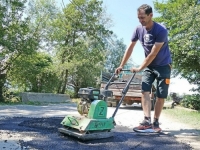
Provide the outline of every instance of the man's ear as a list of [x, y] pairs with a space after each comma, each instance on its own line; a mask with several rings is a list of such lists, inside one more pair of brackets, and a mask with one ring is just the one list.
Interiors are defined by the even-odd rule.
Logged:
[[151, 16], [149, 17], [153, 17], [153, 13], [148, 14]]

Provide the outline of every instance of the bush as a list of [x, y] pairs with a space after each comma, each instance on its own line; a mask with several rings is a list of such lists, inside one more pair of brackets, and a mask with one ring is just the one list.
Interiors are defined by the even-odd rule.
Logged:
[[70, 90], [68, 90], [67, 89], [66, 94], [70, 96], [70, 98], [74, 98], [75, 96], [73, 95], [75, 95], [74, 91]]
[[4, 99], [4, 102], [9, 103], [17, 103], [21, 102], [21, 99], [18, 92], [14, 92], [7, 88], [3, 88], [2, 95]]
[[181, 105], [184, 107], [197, 110], [200, 110], [200, 95], [198, 94], [194, 94], [190, 95], [184, 95], [184, 96], [181, 102]]

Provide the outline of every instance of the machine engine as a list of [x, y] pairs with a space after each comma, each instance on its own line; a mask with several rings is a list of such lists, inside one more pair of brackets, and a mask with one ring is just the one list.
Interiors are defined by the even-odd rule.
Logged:
[[78, 96], [81, 98], [81, 102], [79, 102], [78, 106], [77, 104], [77, 109], [78, 111], [81, 115], [88, 114], [90, 107], [91, 103], [95, 100], [102, 100], [106, 101], [107, 99], [107, 97], [111, 97], [113, 96], [113, 92], [108, 90], [103, 89], [101, 90], [94, 88], [90, 87], [88, 88], [80, 88], [78, 92]]

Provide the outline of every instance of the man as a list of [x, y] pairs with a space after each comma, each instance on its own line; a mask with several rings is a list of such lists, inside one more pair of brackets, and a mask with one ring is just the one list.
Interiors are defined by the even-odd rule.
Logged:
[[[137, 10], [139, 22], [142, 24], [138, 26], [133, 33], [132, 37], [131, 42], [126, 51], [120, 65], [115, 71], [118, 75], [122, 69], [131, 55], [134, 47], [138, 39], [142, 45], [144, 49], [145, 54], [145, 58], [142, 64], [137, 68], [134, 67], [130, 69], [133, 72], [138, 72], [144, 70], [142, 80], [142, 103], [144, 115], [144, 119], [142, 123], [137, 127], [133, 128], [134, 131], [143, 132], [147, 131], [152, 132], [159, 132], [162, 130], [159, 126], [159, 119], [164, 103], [164, 99], [167, 98], [168, 92], [169, 82], [170, 84], [171, 65], [170, 65], [172, 61], [168, 44], [168, 33], [166, 28], [162, 24], [157, 23], [152, 20], [153, 14], [151, 6], [146, 4], [142, 4]], [[155, 105], [154, 117], [153, 124], [151, 122], [151, 103], [150, 96], [152, 84], [156, 78], [157, 84], [156, 90], [157, 99]]]

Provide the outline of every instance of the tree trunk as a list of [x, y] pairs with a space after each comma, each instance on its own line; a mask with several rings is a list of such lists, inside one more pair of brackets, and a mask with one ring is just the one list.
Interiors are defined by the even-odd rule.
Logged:
[[64, 73], [64, 71], [62, 72], [61, 77], [62, 81], [60, 81], [60, 84], [59, 82], [57, 93], [62, 94], [64, 94], [66, 90], [67, 82], [68, 74], [68, 70], [66, 69]]
[[64, 85], [62, 87], [61, 94], [64, 94], [66, 90], [67, 81], [68, 75], [68, 70], [66, 69], [63, 83], [62, 85]]
[[0, 102], [4, 102], [3, 93], [3, 87], [6, 80], [6, 74], [0, 74]]
[[74, 89], [74, 98], [79, 98], [78, 93], [79, 89], [80, 88], [76, 86]]
[[59, 81], [57, 92], [59, 95], [61, 93], [62, 85], [63, 79], [62, 81], [64, 72], [63, 70], [60, 77], [61, 81]]

